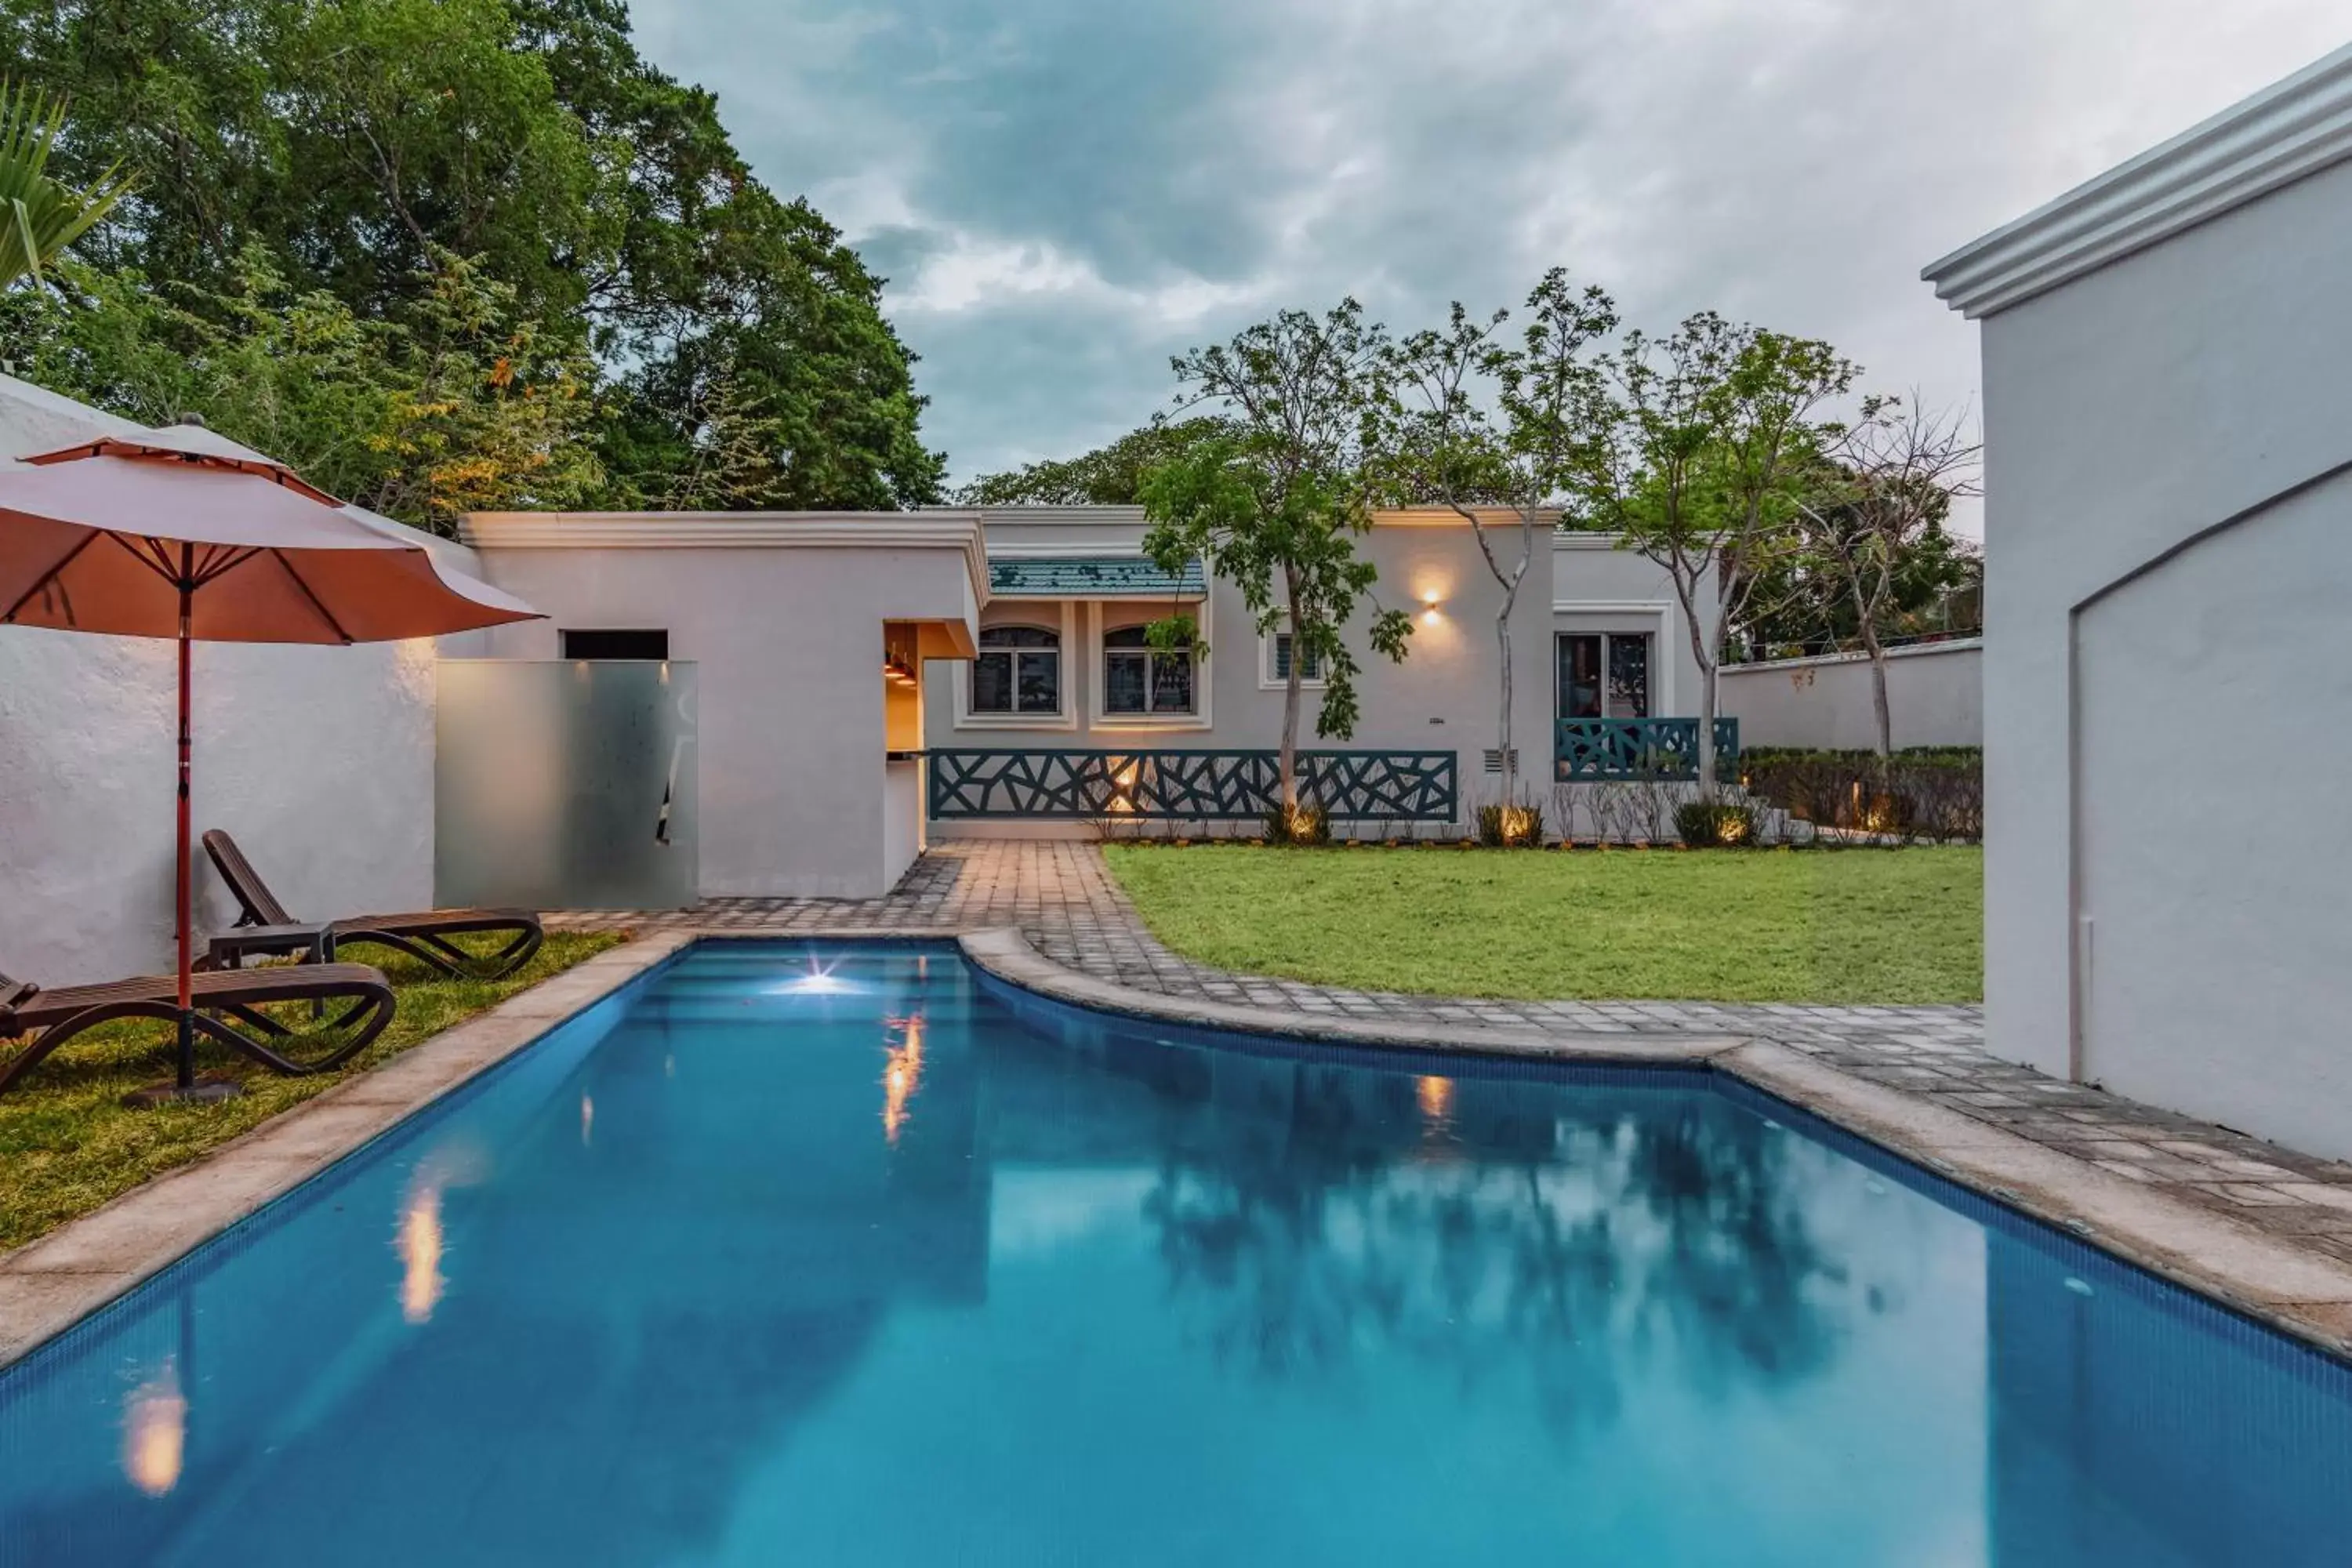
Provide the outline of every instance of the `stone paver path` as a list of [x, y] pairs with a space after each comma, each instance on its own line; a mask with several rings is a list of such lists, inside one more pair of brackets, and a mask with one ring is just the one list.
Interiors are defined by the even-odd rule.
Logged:
[[1510, 1025], [1564, 1031], [1690, 1030], [1767, 1037], [1856, 1077], [1905, 1091], [2347, 1261], [2352, 1261], [2352, 1165], [2301, 1154], [2223, 1128], [2051, 1078], [1984, 1054], [1981, 1008], [1462, 999], [1347, 990], [1217, 970], [1175, 955], [1148, 932], [1092, 844], [967, 839], [936, 845], [890, 895], [873, 900], [717, 899], [690, 910], [559, 915], [554, 923], [588, 927], [829, 935], [1017, 926], [1044, 956], [1096, 977], [1153, 993], [1345, 1017]]

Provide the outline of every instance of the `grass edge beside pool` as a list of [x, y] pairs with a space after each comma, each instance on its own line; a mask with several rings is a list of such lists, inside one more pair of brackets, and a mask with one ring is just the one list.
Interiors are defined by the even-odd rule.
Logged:
[[1174, 847], [1104, 845], [1105, 861], [1152, 934], [1180, 955], [1223, 969], [1348, 988], [1520, 1000], [1666, 1000], [1902, 1005], [1974, 1003], [1982, 1000], [1982, 853], [1974, 847], [1786, 850], [1465, 850], [1431, 847], [1300, 849], [1240, 845]]
[[0, 1256], [30, 1242], [163, 1173], [185, 1164], [295, 1106], [384, 1063], [515, 994], [626, 940], [625, 933], [549, 931], [541, 952], [517, 973], [497, 982], [452, 981], [411, 959], [373, 945], [356, 944], [343, 957], [380, 968], [394, 984], [398, 1004], [394, 1020], [363, 1053], [338, 1071], [300, 1078], [282, 1077], [207, 1042], [199, 1045], [199, 1068], [242, 1081], [246, 1093], [225, 1102], [133, 1110], [119, 1103], [127, 1090], [171, 1078], [174, 1056], [171, 1029], [144, 1020], [108, 1026], [69, 1042], [0, 1100]]

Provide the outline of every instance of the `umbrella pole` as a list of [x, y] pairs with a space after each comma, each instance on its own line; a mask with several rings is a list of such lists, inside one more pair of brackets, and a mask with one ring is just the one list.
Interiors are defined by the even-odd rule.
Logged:
[[178, 1054], [177, 1088], [184, 1094], [195, 1087], [192, 1001], [191, 772], [191, 622], [193, 590], [185, 561], [180, 586], [177, 651], [178, 700], [175, 898], [177, 955]]
[[193, 957], [191, 819], [192, 725], [191, 715], [192, 597], [195, 588], [192, 546], [182, 546], [177, 647], [177, 765], [175, 899], [176, 944], [176, 1074], [173, 1081], [131, 1091], [124, 1100], [134, 1106], [225, 1100], [242, 1092], [235, 1079], [216, 1079], [199, 1081], [195, 1076], [192, 966]]

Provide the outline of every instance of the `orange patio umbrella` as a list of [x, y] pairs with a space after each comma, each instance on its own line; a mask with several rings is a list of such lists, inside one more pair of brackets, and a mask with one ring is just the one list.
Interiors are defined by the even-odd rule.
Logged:
[[518, 599], [439, 563], [425, 547], [344, 507], [276, 461], [195, 424], [102, 437], [0, 466], [0, 624], [177, 640], [178, 650], [176, 921], [180, 1020], [177, 1093], [195, 1093], [191, 1013], [190, 702], [193, 641], [344, 644], [437, 636], [533, 617], [538, 614]]

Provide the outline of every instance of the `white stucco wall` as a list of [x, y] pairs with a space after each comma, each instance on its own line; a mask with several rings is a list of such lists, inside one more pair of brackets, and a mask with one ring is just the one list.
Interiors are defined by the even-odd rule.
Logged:
[[[164, 970], [173, 954], [174, 652], [172, 643], [0, 626], [0, 971], [51, 985]], [[310, 917], [423, 908], [431, 903], [434, 650], [430, 642], [341, 647], [196, 645], [194, 660], [194, 828], [229, 828], [290, 909]], [[9, 378], [0, 377], [0, 452], [12, 457], [131, 426]], [[236, 911], [197, 849], [198, 931], [231, 924]]]
[[2084, 610], [2076, 623], [2077, 793], [2084, 946], [2082, 1076], [2135, 1097], [2263, 1132], [2313, 1152], [2352, 1157], [2352, 934], [2344, 917], [2346, 856], [2338, 825], [2352, 766], [2352, 663], [2320, 641], [2352, 600], [2352, 477], [2320, 488], [2202, 542]]
[[[1865, 654], [1842, 654], [1727, 666], [1721, 672], [1724, 713], [1739, 719], [1745, 745], [1868, 750], [1878, 744], [1871, 666]], [[1893, 747], [1975, 746], [1983, 744], [1982, 640], [1971, 638], [1889, 649], [1886, 675]]]
[[[2339, 485], [2266, 511], [2266, 504], [2352, 458], [2352, 164], [2334, 163], [2005, 309], [1996, 297], [1983, 323], [1987, 499], [1987, 976], [1989, 1043], [1999, 1054], [2329, 1152], [2352, 1154], [2352, 1100], [2339, 1091], [2352, 986], [2352, 927], [2342, 919], [2344, 847], [2324, 825], [2341, 814], [2347, 702], [2339, 682], [2352, 510]], [[2211, 144], [2265, 181], [2270, 155], [2259, 135], [2226, 134]], [[2158, 205], [2229, 184], [2210, 174], [2199, 183], [2148, 177], [2142, 200]], [[2178, 546], [2252, 510], [2252, 516], [2126, 587], [2116, 587]], [[2105, 233], [2130, 233], [2128, 191], [2106, 199]], [[2083, 1032], [2074, 1029], [2078, 942], [2084, 951]], [[2312, 121], [2291, 115], [2281, 145]]]
[[480, 552], [486, 579], [532, 602], [549, 618], [490, 632], [489, 658], [555, 659], [563, 628], [666, 628], [672, 657], [698, 666], [699, 867], [704, 895], [871, 898], [885, 892], [903, 870], [912, 832], [887, 820], [912, 806], [903, 783], [895, 794], [886, 773], [884, 624], [887, 620], [971, 620], [977, 616], [963, 554], [950, 548], [502, 548], [486, 534]]

